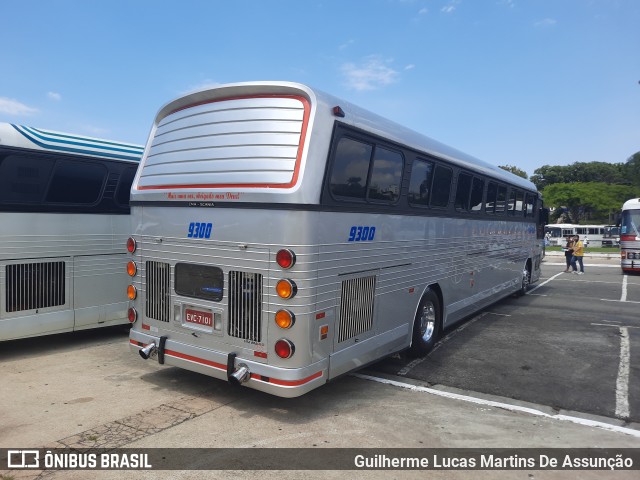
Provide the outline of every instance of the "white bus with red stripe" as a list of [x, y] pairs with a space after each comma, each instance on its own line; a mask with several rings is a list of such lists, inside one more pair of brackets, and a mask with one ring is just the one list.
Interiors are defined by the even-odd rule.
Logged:
[[640, 272], [640, 198], [635, 198], [627, 201], [623, 204], [622, 211], [620, 229], [621, 267], [624, 272]]
[[444, 329], [505, 296], [525, 289], [539, 278], [545, 217], [539, 194], [531, 182], [455, 150], [330, 95], [301, 84], [285, 82], [227, 84], [187, 95], [167, 104], [157, 114], [131, 193], [134, 230], [129, 242], [130, 346], [142, 356], [288, 398], [300, 395], [340, 375], [403, 349], [415, 356], [426, 355]]

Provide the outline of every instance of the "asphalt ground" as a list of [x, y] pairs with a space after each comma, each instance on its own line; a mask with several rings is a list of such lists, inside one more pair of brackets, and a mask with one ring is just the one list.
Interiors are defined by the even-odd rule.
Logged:
[[[454, 328], [429, 357], [416, 363], [397, 355], [294, 399], [281, 399], [190, 372], [142, 360], [127, 348], [128, 333], [120, 327], [1, 343], [0, 348], [0, 448], [213, 448], [228, 447], [250, 449], [263, 447], [319, 449], [318, 459], [326, 464], [326, 471], [283, 470], [263, 471], [249, 452], [241, 465], [232, 463], [226, 470], [199, 470], [207, 460], [184, 450], [188, 468], [181, 470], [124, 471], [18, 470], [0, 471], [0, 480], [39, 479], [201, 478], [276, 479], [340, 478], [533, 479], [637, 479], [637, 471], [492, 470], [488, 471], [334, 471], [331, 457], [321, 452], [321, 448], [615, 448], [640, 448], [640, 425], [634, 422], [638, 414], [638, 346], [637, 325], [638, 277], [626, 277], [626, 300], [622, 303], [623, 278], [613, 259], [586, 260], [587, 275], [557, 274], [562, 268], [549, 256], [544, 264], [544, 278], [523, 298], [508, 297]], [[626, 328], [630, 352], [627, 383], [620, 381], [621, 331]], [[615, 414], [626, 397], [630, 414]]]

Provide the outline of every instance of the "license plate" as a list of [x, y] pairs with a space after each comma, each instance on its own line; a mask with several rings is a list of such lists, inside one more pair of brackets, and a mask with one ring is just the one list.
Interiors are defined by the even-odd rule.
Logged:
[[185, 320], [187, 323], [209, 327], [213, 327], [213, 316], [211, 311], [205, 311], [190, 309], [186, 308], [185, 311]]

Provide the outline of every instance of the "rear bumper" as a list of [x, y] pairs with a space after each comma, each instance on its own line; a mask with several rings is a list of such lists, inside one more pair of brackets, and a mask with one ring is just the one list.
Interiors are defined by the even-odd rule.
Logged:
[[[234, 363], [236, 369], [239, 364], [243, 364], [250, 370], [250, 377], [241, 385], [278, 396], [290, 398], [302, 395], [326, 383], [328, 376], [328, 359], [313, 364], [303, 368], [289, 369], [271, 366], [241, 357], [236, 357]], [[228, 380], [227, 368], [228, 354], [183, 343], [167, 338], [164, 349], [164, 364], [175, 366], [223, 380]], [[160, 342], [160, 337], [131, 330], [129, 345], [131, 350], [137, 352], [145, 346], [153, 342], [157, 346]]]

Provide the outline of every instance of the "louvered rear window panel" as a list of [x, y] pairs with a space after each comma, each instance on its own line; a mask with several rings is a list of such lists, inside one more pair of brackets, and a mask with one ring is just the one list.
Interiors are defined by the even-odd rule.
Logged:
[[157, 128], [138, 183], [140, 188], [196, 185], [200, 186], [238, 184], [287, 184], [293, 180], [305, 115], [305, 103], [299, 98], [265, 97], [253, 97], [214, 101], [179, 110], [162, 119]]
[[166, 263], [154, 261], [146, 261], [146, 317], [165, 322], [169, 322], [170, 316], [170, 265]]

